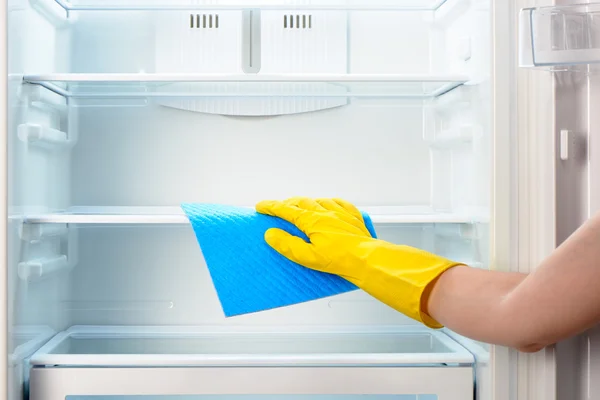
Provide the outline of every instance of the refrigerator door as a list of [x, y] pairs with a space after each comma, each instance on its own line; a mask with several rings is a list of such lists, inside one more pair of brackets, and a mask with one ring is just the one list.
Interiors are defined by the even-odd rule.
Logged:
[[[534, 131], [538, 138], [532, 138], [535, 147], [528, 152], [534, 161], [551, 154], [553, 158], [544, 162], [550, 178], [540, 180], [542, 196], [537, 204], [545, 209], [551, 206], [555, 209], [546, 209], [547, 230], [540, 232], [542, 240], [558, 246], [583, 224], [586, 220], [600, 209], [600, 145], [596, 138], [600, 125], [600, 120], [595, 110], [600, 98], [600, 78], [598, 74], [600, 63], [600, 3], [592, 1], [557, 0], [528, 2], [521, 7], [531, 7], [520, 11], [520, 64], [523, 68], [520, 74], [531, 88], [532, 97], [527, 100], [529, 114], [523, 121], [523, 125]], [[555, 348], [546, 350], [545, 355], [548, 361], [555, 360], [555, 368], [541, 361], [535, 373], [556, 381], [548, 390], [555, 392], [553, 398], [564, 400], [594, 399], [600, 396], [600, 386], [596, 377], [600, 372], [600, 331], [596, 328], [580, 336], [558, 344]], [[552, 248], [542, 248], [541, 240], [537, 240], [538, 256], [547, 255]], [[532, 203], [532, 217], [541, 215]], [[546, 199], [556, 199], [552, 203]]]
[[[556, 160], [557, 210], [557, 245], [563, 242], [589, 218], [600, 210], [600, 140], [600, 117], [597, 111], [600, 98], [600, 77], [598, 73], [600, 64], [600, 2], [589, 2], [589, 6], [582, 6], [581, 10], [586, 17], [584, 24], [578, 24], [586, 34], [588, 41], [582, 44], [590, 56], [589, 63], [578, 67], [576, 72], [565, 72], [557, 73], [555, 79], [556, 91], [555, 120], [556, 124], [555, 131], [556, 145], [560, 150]], [[600, 372], [600, 327], [596, 327], [579, 336], [558, 344], [556, 349], [557, 363], [558, 400], [578, 400], [599, 398], [600, 394], [600, 383], [598, 379]], [[572, 1], [559, 0], [557, 4], [568, 6]], [[581, 22], [572, 17], [573, 23]]]

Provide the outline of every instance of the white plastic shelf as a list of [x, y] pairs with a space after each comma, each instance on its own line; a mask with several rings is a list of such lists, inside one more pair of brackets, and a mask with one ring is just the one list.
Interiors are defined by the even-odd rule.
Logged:
[[[10, 215], [12, 220], [18, 220], [28, 224], [71, 224], [94, 225], [134, 225], [141, 224], [158, 225], [162, 224], [175, 225], [184, 225], [189, 224], [189, 220], [180, 207], [73, 207], [63, 212], [51, 213], [27, 213]], [[488, 218], [483, 212], [477, 211], [463, 214], [437, 213], [426, 207], [404, 207], [385, 206], [381, 207], [358, 207], [363, 211], [369, 213], [374, 224], [380, 225], [385, 224], [470, 224], [487, 222]]]
[[467, 76], [453, 75], [411, 75], [389, 74], [208, 74], [149, 74], [143, 73], [121, 74], [53, 74], [27, 75], [23, 77], [25, 82], [40, 85], [67, 98], [184, 98], [271, 97], [325, 97], [329, 98], [364, 97], [423, 98], [437, 97], [452, 90], [468, 81]]
[[194, 327], [112, 327], [76, 326], [57, 335], [30, 358], [31, 364], [37, 366], [121, 367], [126, 366], [155, 367], [189, 366], [193, 367], [308, 366], [402, 366], [429, 365], [447, 366], [470, 365], [474, 363], [474, 357], [464, 348], [445, 334], [415, 327], [375, 330], [335, 330], [319, 331], [310, 329], [298, 330], [235, 330], [220, 328]]
[[566, 6], [531, 8], [521, 10], [520, 17], [520, 66], [525, 67], [548, 67], [559, 70], [569, 66], [600, 64], [600, 3], [594, 3]]
[[253, 0], [249, 1], [239, 0], [125, 0], [54, 0], [66, 10], [79, 11], [100, 11], [105, 10], [109, 11], [130, 10], [190, 10], [194, 9], [207, 10], [249, 9], [258, 8], [265, 10], [290, 10], [299, 9], [322, 10], [388, 10], [411, 11], [421, 11], [436, 10], [448, 0], [290, 0]]

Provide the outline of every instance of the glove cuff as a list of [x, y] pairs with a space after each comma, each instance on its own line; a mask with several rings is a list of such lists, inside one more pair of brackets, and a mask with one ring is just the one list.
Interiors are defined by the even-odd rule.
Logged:
[[425, 312], [429, 295], [435, 283], [443, 273], [452, 268], [464, 265], [412, 247], [406, 246], [393, 245], [374, 240], [371, 244], [371, 250], [364, 260], [368, 267], [363, 269], [365, 274], [357, 285], [365, 291], [385, 304], [432, 329], [440, 329], [445, 327]]
[[422, 323], [426, 326], [432, 329], [441, 329], [445, 327], [433, 318], [426, 312], [429, 299], [432, 290], [436, 283], [439, 279], [442, 274], [452, 268], [461, 266], [466, 268], [466, 265], [460, 263], [456, 263], [449, 261], [448, 265], [440, 269], [436, 277], [429, 282], [425, 287], [421, 293], [419, 302], [420, 306], [419, 311], [419, 318], [416, 318], [416, 320]]

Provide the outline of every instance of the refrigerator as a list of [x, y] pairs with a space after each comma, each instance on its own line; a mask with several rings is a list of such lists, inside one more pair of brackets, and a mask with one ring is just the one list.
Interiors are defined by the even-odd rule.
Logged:
[[359, 291], [277, 309], [230, 318], [224, 316], [194, 232], [180, 206], [184, 201], [252, 207], [259, 201], [297, 196], [345, 198], [370, 215], [380, 239], [416, 247], [486, 270], [530, 272], [600, 206], [598, 116], [594, 111], [600, 97], [596, 66], [600, 61], [600, 4], [536, 0], [2, 0], [1, 125], [2, 213], [1, 336], [0, 391], [9, 400], [528, 400], [600, 399], [598, 331], [594, 330], [531, 355], [478, 342], [447, 329], [429, 330]]

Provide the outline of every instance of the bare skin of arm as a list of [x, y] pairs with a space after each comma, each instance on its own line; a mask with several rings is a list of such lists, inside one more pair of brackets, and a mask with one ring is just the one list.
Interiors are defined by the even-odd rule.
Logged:
[[446, 271], [432, 286], [427, 305], [427, 313], [453, 331], [479, 341], [516, 348], [525, 352], [536, 352], [547, 346], [585, 331], [600, 322], [600, 213], [587, 222], [556, 250], [531, 274], [506, 273], [458, 267]]

